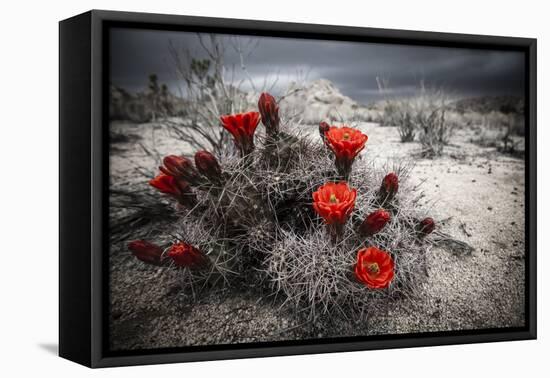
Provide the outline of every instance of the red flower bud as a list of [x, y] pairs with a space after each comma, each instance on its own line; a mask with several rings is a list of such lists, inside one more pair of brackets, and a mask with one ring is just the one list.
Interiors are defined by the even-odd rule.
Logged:
[[360, 233], [366, 236], [371, 236], [381, 231], [390, 220], [390, 214], [383, 210], [376, 210], [368, 215], [360, 226], [359, 229]]
[[417, 229], [421, 236], [425, 236], [433, 232], [435, 228], [435, 223], [433, 219], [434, 218], [428, 217], [419, 222]]
[[163, 160], [164, 166], [158, 168], [166, 174], [174, 177], [181, 178], [193, 185], [198, 185], [202, 183], [202, 179], [190, 160], [184, 157], [180, 156], [172, 155], [168, 155]]
[[163, 258], [162, 254], [163, 252], [162, 248], [154, 244], [144, 240], [136, 240], [128, 243], [128, 248], [137, 259], [148, 264], [160, 266], [163, 262]]
[[276, 102], [275, 98], [268, 93], [264, 92], [261, 95], [259, 99], [258, 106], [261, 116], [262, 122], [266, 128], [267, 134], [271, 136], [274, 136], [278, 134], [280, 121], [279, 118], [279, 107]]
[[233, 135], [236, 146], [238, 147], [243, 157], [251, 153], [254, 148], [254, 134], [260, 120], [260, 112], [249, 112], [247, 113], [242, 113], [238, 114], [221, 116], [220, 119], [222, 126]]
[[380, 190], [380, 196], [383, 202], [391, 200], [395, 196], [398, 191], [399, 183], [398, 177], [393, 171], [384, 177]]
[[209, 179], [214, 182], [221, 182], [222, 171], [220, 166], [215, 156], [209, 152], [204, 150], [200, 150], [195, 155], [195, 165], [198, 171]]
[[330, 128], [330, 125], [326, 122], [322, 121], [319, 125], [319, 133], [324, 142], [326, 137], [325, 134]]
[[205, 266], [209, 263], [208, 257], [203, 254], [200, 250], [189, 244], [183, 242], [179, 242], [172, 245], [168, 251], [167, 256], [172, 259], [175, 265], [179, 267], [200, 268]]
[[149, 184], [159, 190], [160, 192], [174, 196], [179, 195], [179, 190], [175, 183], [174, 177], [162, 173], [149, 181]]
[[177, 178], [163, 173], [161, 173], [153, 179], [149, 181], [149, 184], [160, 191], [173, 197], [182, 205], [189, 208], [195, 207], [196, 201], [196, 197], [187, 182], [181, 178]]

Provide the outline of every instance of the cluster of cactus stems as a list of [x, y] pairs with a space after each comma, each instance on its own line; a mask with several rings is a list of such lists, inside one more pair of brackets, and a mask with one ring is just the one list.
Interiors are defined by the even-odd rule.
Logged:
[[[258, 101], [258, 111], [220, 116], [220, 125], [233, 136], [237, 153], [218, 158], [206, 150], [195, 152], [194, 161], [184, 156], [170, 155], [164, 158], [158, 175], [150, 181], [150, 185], [173, 200], [181, 219], [168, 234], [178, 236], [167, 245], [141, 240], [131, 241], [127, 246], [135, 257], [144, 263], [199, 274], [205, 281], [223, 272], [236, 277], [246, 277], [253, 271], [260, 273], [277, 293], [282, 292], [299, 308], [307, 309], [314, 318], [319, 304], [327, 312], [346, 303], [366, 303], [356, 298], [369, 296], [369, 292], [388, 290], [411, 277], [410, 271], [418, 271], [420, 247], [436, 225], [431, 217], [418, 218], [411, 209], [417, 202], [400, 201], [400, 172], [385, 172], [381, 181], [372, 182], [375, 168], [356, 163], [369, 137], [359, 130], [346, 126], [332, 126], [325, 122], [319, 123], [319, 137], [294, 135], [282, 127], [278, 104], [273, 96], [263, 92]], [[265, 126], [265, 133], [255, 133], [260, 122]]]

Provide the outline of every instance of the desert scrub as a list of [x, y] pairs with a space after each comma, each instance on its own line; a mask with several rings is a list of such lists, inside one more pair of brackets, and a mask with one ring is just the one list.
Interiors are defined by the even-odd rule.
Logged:
[[382, 111], [382, 116], [380, 120], [380, 126], [398, 126], [403, 114], [402, 109], [403, 102], [399, 100], [395, 99], [385, 99]]
[[432, 158], [442, 155], [445, 146], [449, 144], [454, 131], [454, 123], [447, 120], [447, 113], [449, 110], [450, 101], [447, 95], [441, 90], [435, 90], [429, 91], [423, 90], [421, 94], [414, 98], [413, 106], [415, 115], [413, 121], [418, 131], [418, 140], [421, 144], [422, 148], [421, 155]]
[[383, 126], [394, 126], [398, 127], [401, 142], [412, 142], [415, 138], [417, 128], [415, 122], [415, 112], [410, 99], [387, 99], [384, 106], [382, 116], [380, 123]]
[[[418, 209], [422, 193], [408, 182], [411, 165], [406, 163], [380, 167], [366, 154], [361, 155], [369, 137], [353, 127], [320, 124], [318, 137], [291, 132], [291, 125], [280, 123], [277, 100], [268, 94], [262, 94], [258, 106], [260, 111], [220, 116], [221, 125], [233, 138], [236, 149], [215, 155], [207, 151], [197, 151], [193, 160], [173, 154], [164, 158], [158, 175], [150, 181], [151, 185], [172, 200], [175, 219], [164, 236], [154, 241], [140, 240], [129, 243], [129, 250], [144, 263], [178, 270], [182, 277], [182, 292], [196, 297], [203, 290], [218, 285], [230, 287], [243, 283], [265, 288], [299, 316], [315, 321], [325, 316], [357, 317], [377, 310], [391, 301], [414, 294], [425, 276], [425, 252], [430, 243], [429, 235], [434, 229], [434, 222]], [[261, 120], [266, 133], [255, 133]]]
[[389, 125], [398, 127], [401, 142], [413, 142], [416, 137], [422, 146], [421, 155], [428, 157], [432, 157], [440, 156], [443, 152], [444, 147], [450, 142], [456, 123], [447, 119], [447, 114], [449, 110], [450, 101], [447, 95], [441, 90], [428, 90], [423, 87], [416, 96], [402, 99], [386, 99], [383, 114], [381, 121], [381, 125]]
[[431, 157], [441, 156], [444, 148], [450, 141], [453, 131], [452, 126], [446, 121], [445, 114], [446, 111], [443, 107], [425, 111], [417, 113], [416, 120], [419, 130], [419, 141], [422, 146], [422, 156]]
[[384, 126], [397, 126], [401, 142], [405, 143], [414, 141], [415, 135], [416, 137], [417, 126], [415, 122], [416, 113], [411, 100], [403, 99], [399, 100], [395, 98], [390, 100], [386, 100], [382, 117], [380, 124]]
[[401, 142], [410, 142], [414, 141], [416, 135], [417, 127], [415, 123], [415, 114], [411, 105], [406, 101], [401, 101], [399, 109], [397, 112], [396, 125], [398, 128], [399, 133]]

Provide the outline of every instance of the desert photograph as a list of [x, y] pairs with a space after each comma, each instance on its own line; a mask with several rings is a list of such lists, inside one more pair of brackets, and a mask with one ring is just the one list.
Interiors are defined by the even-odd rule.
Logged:
[[204, 33], [112, 27], [109, 38], [109, 165], [108, 342], [110, 351], [130, 351], [169, 348], [356, 337], [514, 328], [525, 326], [525, 60], [522, 52], [513, 51]]

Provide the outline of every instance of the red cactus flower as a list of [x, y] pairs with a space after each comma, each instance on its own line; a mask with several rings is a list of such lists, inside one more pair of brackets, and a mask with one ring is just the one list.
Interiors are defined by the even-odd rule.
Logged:
[[435, 222], [432, 217], [427, 217], [419, 222], [417, 229], [421, 236], [425, 236], [433, 232], [435, 228]]
[[208, 259], [200, 250], [189, 244], [183, 242], [179, 242], [172, 245], [168, 251], [167, 256], [172, 259], [175, 265], [179, 267], [198, 268], [204, 267], [208, 263]]
[[345, 178], [348, 178], [355, 158], [364, 147], [369, 137], [358, 130], [346, 126], [340, 127], [331, 126], [325, 133], [326, 141], [327, 143], [334, 153], [336, 162], [336, 166], [339, 174]]
[[167, 175], [183, 179], [193, 185], [198, 185], [202, 183], [202, 179], [190, 160], [183, 156], [169, 155], [164, 158], [163, 161], [164, 166], [159, 167], [160, 170]]
[[163, 258], [162, 254], [163, 252], [162, 248], [157, 245], [144, 240], [135, 240], [128, 243], [128, 248], [135, 257], [141, 261], [148, 264], [160, 266], [163, 262]]
[[328, 183], [319, 187], [317, 191], [313, 193], [313, 208], [324, 220], [326, 224], [339, 224], [343, 226], [351, 214], [354, 208], [357, 191], [356, 189], [350, 189], [346, 182], [341, 182], [339, 183]]
[[389, 253], [372, 246], [367, 248], [363, 248], [357, 252], [357, 261], [355, 267], [355, 275], [357, 279], [371, 289], [382, 289], [388, 287], [394, 276], [394, 262]]
[[384, 177], [380, 190], [380, 197], [383, 202], [391, 200], [395, 196], [398, 191], [399, 185], [399, 180], [397, 175], [393, 171]]
[[254, 148], [254, 134], [260, 120], [260, 112], [249, 112], [247, 113], [242, 113], [238, 114], [221, 116], [220, 118], [222, 126], [232, 134], [236, 145], [240, 149], [242, 157], [248, 155]]
[[259, 99], [258, 106], [261, 116], [262, 122], [266, 128], [267, 134], [271, 136], [274, 136], [278, 134], [280, 121], [279, 118], [279, 107], [276, 102], [275, 98], [268, 93], [264, 92], [261, 95]]
[[222, 171], [220, 166], [215, 156], [209, 152], [204, 150], [200, 150], [195, 155], [195, 165], [198, 171], [212, 181], [216, 182], [220, 182], [222, 175]]
[[387, 211], [380, 209], [368, 214], [364, 221], [362, 223], [359, 228], [360, 233], [366, 236], [371, 236], [381, 231], [390, 220], [390, 215]]
[[196, 203], [196, 198], [189, 185], [184, 179], [161, 173], [148, 182], [149, 184], [157, 189], [161, 192], [169, 195], [173, 197], [182, 205], [186, 207], [193, 207]]

